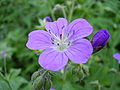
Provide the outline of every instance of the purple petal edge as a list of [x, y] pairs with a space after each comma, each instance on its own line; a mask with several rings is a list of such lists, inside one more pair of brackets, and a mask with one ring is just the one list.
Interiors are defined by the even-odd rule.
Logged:
[[116, 53], [112, 56], [116, 59], [117, 59], [119, 64], [120, 64], [120, 54], [118, 53]]

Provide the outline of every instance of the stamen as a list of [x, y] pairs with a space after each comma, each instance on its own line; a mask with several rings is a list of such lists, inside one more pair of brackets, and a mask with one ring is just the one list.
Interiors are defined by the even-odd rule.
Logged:
[[62, 34], [60, 34], [60, 39], [62, 39]]
[[54, 41], [54, 38], [51, 38], [52, 41]]
[[68, 42], [68, 47], [70, 44], [70, 42]]
[[65, 27], [63, 24], [62, 29]]
[[59, 46], [59, 43], [56, 44]]
[[50, 34], [52, 33], [50, 32], [52, 31], [48, 30]]
[[49, 32], [52, 38], [53, 38], [59, 41], [60, 39], [61, 38], [57, 37], [57, 33], [55, 34], [49, 30]]
[[51, 43], [54, 44], [54, 42]]

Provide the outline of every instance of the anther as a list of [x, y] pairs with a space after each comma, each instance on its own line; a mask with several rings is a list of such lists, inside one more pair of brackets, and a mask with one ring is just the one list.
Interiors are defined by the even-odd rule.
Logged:
[[69, 47], [70, 43], [70, 41], [68, 44]]
[[54, 44], [54, 42], [51, 43]]
[[50, 34], [52, 33], [50, 32], [52, 31], [48, 30]]
[[62, 34], [60, 34], [60, 39], [62, 39]]
[[52, 41], [54, 41], [54, 38], [51, 38]]
[[59, 46], [59, 43], [56, 44]]
[[65, 27], [63, 24], [62, 29]]

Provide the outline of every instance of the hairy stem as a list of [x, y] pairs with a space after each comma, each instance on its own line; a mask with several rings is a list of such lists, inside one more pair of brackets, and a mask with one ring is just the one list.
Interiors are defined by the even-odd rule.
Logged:
[[66, 13], [64, 7], [62, 7], [62, 10], [64, 18], [67, 18]]
[[73, 13], [74, 9], [75, 0], [72, 0], [72, 5], [70, 9], [69, 7], [70, 11], [68, 19], [70, 23]]
[[4, 55], [4, 69], [5, 77], [7, 74], [6, 63], [6, 55]]

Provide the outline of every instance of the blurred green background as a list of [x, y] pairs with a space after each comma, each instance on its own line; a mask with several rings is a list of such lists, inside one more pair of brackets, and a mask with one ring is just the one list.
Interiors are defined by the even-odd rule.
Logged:
[[[34, 51], [28, 49], [25, 45], [27, 41], [28, 35], [28, 33], [34, 30], [36, 25], [39, 25], [38, 19], [41, 18], [41, 19], [45, 17], [45, 16], [49, 16], [54, 19], [56, 19], [59, 17], [63, 17], [63, 16], [62, 12], [55, 10], [56, 5], [61, 5], [64, 9], [66, 12], [68, 16], [69, 14], [73, 1], [71, 0], [0, 0], [0, 72], [4, 74], [4, 60], [6, 57], [7, 63], [7, 73], [8, 73], [7, 77], [9, 80], [12, 87], [12, 90], [31, 90], [32, 88], [30, 80], [32, 73], [40, 68], [38, 64], [38, 57], [34, 52]], [[60, 75], [56, 75], [52, 77], [52, 81], [53, 83], [52, 87], [56, 88], [56, 90], [120, 90], [120, 68], [118, 62], [113, 58], [113, 54], [116, 52], [120, 52], [120, 0], [76, 0], [74, 5], [74, 9], [71, 21], [72, 20], [79, 18], [84, 18], [88, 20], [90, 24], [94, 27], [94, 32], [90, 35], [89, 40], [93, 35], [93, 34], [99, 30], [100, 29], [107, 29], [111, 36], [105, 48], [99, 52], [91, 56], [89, 60], [86, 64], [89, 68], [89, 74], [83, 81], [77, 82], [78, 77], [79, 79], [79, 74], [77, 75], [71, 74], [71, 70], [67, 72], [67, 76], [65, 81], [63, 82]], [[0, 79], [0, 90], [9, 90], [9, 86], [8, 82], [3, 79], [1, 74]], [[3, 51], [7, 52], [3, 55], [2, 53]], [[68, 17], [66, 18], [69, 19]]]

